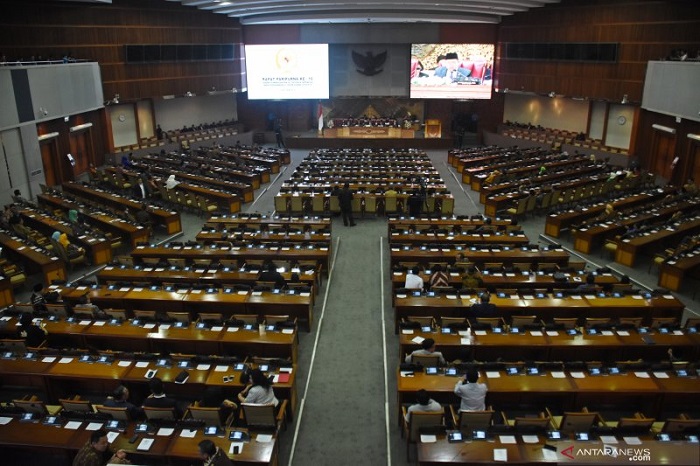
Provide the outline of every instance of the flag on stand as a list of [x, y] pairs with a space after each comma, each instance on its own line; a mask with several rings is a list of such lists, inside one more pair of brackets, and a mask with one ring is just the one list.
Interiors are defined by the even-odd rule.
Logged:
[[323, 108], [320, 102], [319, 101], [318, 108], [318, 131], [319, 133], [323, 131], [324, 122], [323, 119]]

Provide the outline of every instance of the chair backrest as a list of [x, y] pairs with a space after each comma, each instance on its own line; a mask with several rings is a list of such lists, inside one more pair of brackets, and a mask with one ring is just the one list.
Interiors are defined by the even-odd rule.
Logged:
[[198, 317], [201, 322], [223, 322], [223, 314], [219, 313], [200, 313], [199, 312]]
[[126, 310], [122, 309], [106, 309], [104, 310], [105, 314], [114, 319], [119, 319], [123, 320], [127, 319]]
[[428, 326], [433, 327], [434, 325], [434, 318], [431, 316], [407, 316], [406, 320], [407, 319], [410, 322], [415, 322], [422, 326]]
[[503, 321], [502, 318], [498, 317], [476, 317], [475, 320], [477, 324], [484, 325], [489, 325], [493, 328], [497, 327], [501, 327], [503, 325]]
[[414, 354], [411, 359], [414, 364], [420, 364], [425, 367], [433, 367], [439, 365], [439, 356], [434, 354], [424, 355]]
[[620, 326], [637, 328], [641, 326], [643, 318], [641, 317], [620, 317], [618, 320], [618, 325]]
[[188, 409], [190, 414], [193, 419], [198, 420], [204, 421], [206, 425], [210, 426], [214, 425], [224, 427], [225, 422], [222, 422], [221, 408], [200, 407], [195, 405], [191, 405]]
[[190, 314], [187, 312], [167, 312], [166, 314], [169, 318], [178, 322], [186, 323], [189, 324], [191, 320]]
[[610, 318], [593, 318], [587, 317], [589, 318], [585, 318], [585, 325], [587, 328], [599, 325], [603, 325], [610, 324], [611, 320]]
[[155, 419], [175, 419], [175, 412], [173, 408], [165, 408], [147, 407], [143, 407], [146, 418], [150, 420]]
[[13, 404], [18, 407], [29, 413], [34, 413], [42, 416], [49, 413], [44, 402], [33, 397], [29, 399], [21, 399], [13, 400]]
[[156, 311], [152, 310], [135, 310], [133, 311], [135, 318], [140, 319], [144, 319], [154, 321], [156, 320]]
[[458, 427], [462, 432], [472, 434], [470, 433], [475, 430], [488, 431], [492, 424], [494, 415], [494, 410], [476, 411], [465, 411], [459, 410], [459, 416]]
[[551, 422], [551, 418], [547, 416], [540, 416], [538, 417], [516, 417], [514, 423], [514, 427], [516, 431], [523, 432], [543, 431], [549, 428]]
[[553, 320], [554, 324], [561, 325], [562, 325], [567, 329], [571, 329], [575, 328], [578, 324], [578, 318], [560, 318], [555, 317]]
[[269, 325], [274, 325], [280, 323], [288, 322], [290, 320], [290, 316], [288, 315], [265, 315], [264, 317], [264, 321]]
[[444, 425], [444, 412], [427, 412], [415, 411], [412, 412], [409, 420], [408, 433], [408, 440], [411, 442], [416, 442], [420, 437], [421, 430], [427, 428], [435, 428]]
[[700, 419], [695, 419], [689, 418], [685, 415], [681, 415], [681, 417], [677, 418], [667, 419], [662, 428], [662, 432], [669, 433], [697, 433], [700, 429]]
[[277, 425], [274, 406], [271, 404], [260, 404], [242, 403], [241, 406], [243, 410], [246, 422], [249, 427], [276, 428]]
[[690, 317], [686, 320], [685, 324], [685, 328], [698, 327], [696, 326], [700, 325], [700, 318], [696, 318]]
[[0, 350], [5, 351], [11, 351], [15, 353], [22, 354], [27, 353], [27, 348], [24, 340], [20, 339], [2, 339], [0, 342]]
[[466, 326], [467, 322], [466, 318], [462, 317], [440, 317], [441, 327], [449, 327], [454, 325], [461, 326]]
[[616, 430], [618, 434], [633, 434], [642, 435], [647, 433], [651, 430], [655, 420], [654, 418], [636, 417], [630, 418], [620, 418], [617, 425]]
[[90, 401], [86, 400], [72, 399], [60, 399], [59, 401], [64, 410], [68, 411], [79, 412], [94, 412], [93, 407]]
[[587, 412], [565, 412], [561, 420], [559, 428], [563, 433], [585, 432], [589, 432], [593, 426], [598, 416], [598, 414], [594, 412]]
[[655, 317], [657, 318], [653, 318], [651, 323], [651, 327], [656, 328], [663, 326], [670, 326], [677, 325], [678, 321], [675, 317]]
[[95, 405], [96, 411], [100, 413], [105, 413], [111, 415], [113, 420], [132, 421], [128, 411], [127, 407], [108, 407], [101, 405]]
[[511, 325], [513, 327], [522, 327], [523, 325], [535, 323], [537, 321], [537, 317], [533, 315], [529, 316], [512, 316]]
[[258, 317], [257, 315], [249, 314], [235, 314], [232, 316], [234, 320], [241, 321], [246, 324], [250, 324], [255, 325], [258, 323]]
[[262, 291], [271, 291], [275, 289], [275, 282], [261, 281], [256, 281], [255, 284], [256, 289]]

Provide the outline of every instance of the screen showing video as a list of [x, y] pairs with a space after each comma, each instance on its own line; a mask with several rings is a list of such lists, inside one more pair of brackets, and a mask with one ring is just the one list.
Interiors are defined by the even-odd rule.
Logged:
[[329, 95], [329, 71], [328, 44], [288, 44], [286, 45], [245, 45], [248, 98], [252, 100], [269, 99], [327, 99]]
[[492, 87], [492, 73], [495, 48], [493, 44], [412, 44], [411, 49], [410, 84], [410, 98], [457, 99], [490, 99]]

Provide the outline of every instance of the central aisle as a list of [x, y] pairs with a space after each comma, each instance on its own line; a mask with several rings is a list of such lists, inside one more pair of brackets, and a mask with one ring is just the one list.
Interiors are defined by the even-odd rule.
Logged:
[[[386, 235], [386, 221], [373, 219], [357, 219], [357, 227], [345, 227], [338, 219], [334, 219], [333, 230], [335, 248], [337, 252], [325, 309], [324, 319], [319, 328], [320, 336], [313, 361], [311, 378], [305, 400], [293, 461], [293, 465], [325, 465], [386, 464], [385, 402], [381, 315], [380, 237]], [[320, 319], [320, 312], [323, 307], [323, 295], [318, 300], [316, 317]]]

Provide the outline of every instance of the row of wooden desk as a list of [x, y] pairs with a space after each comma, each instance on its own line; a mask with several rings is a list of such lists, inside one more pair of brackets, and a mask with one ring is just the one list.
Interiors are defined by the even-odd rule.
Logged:
[[169, 290], [127, 286], [121, 287], [112, 286], [91, 287], [81, 286], [66, 288], [54, 286], [49, 288], [59, 291], [64, 301], [73, 304], [79, 303], [86, 294], [94, 304], [104, 309], [109, 308], [132, 310], [152, 310], [164, 312], [187, 312], [193, 315], [203, 312], [221, 313], [226, 319], [234, 314], [247, 314], [260, 316], [276, 314], [297, 318], [309, 331], [313, 321], [313, 295], [309, 293], [278, 293], [263, 291], [237, 291], [229, 288], [217, 289], [213, 291], [186, 288]]
[[[487, 273], [485, 270], [481, 276], [484, 288], [507, 289], [520, 289], [524, 288], [541, 289], [562, 289], [573, 288], [586, 283], [586, 272], [582, 271], [570, 273], [564, 273], [565, 281], [554, 280], [553, 273], [536, 272], [528, 271]], [[610, 273], [595, 274], [595, 284], [599, 286], [618, 283], [618, 279]], [[395, 290], [403, 287], [405, 283], [406, 273], [402, 271], [393, 271], [392, 276], [392, 285]], [[457, 288], [462, 287], [462, 274], [454, 271], [448, 271], [449, 286]], [[428, 270], [419, 274], [423, 278], [425, 283], [428, 283], [431, 275]]]
[[[134, 435], [137, 424], [130, 422], [123, 432], [115, 432], [109, 438], [111, 451], [124, 450], [132, 464], [166, 463], [175, 465], [186, 464], [190, 465], [194, 462], [201, 461], [198, 455], [198, 443], [206, 439], [211, 440], [237, 464], [263, 464], [273, 466], [278, 465], [279, 439], [275, 434], [269, 442], [258, 441], [258, 434], [250, 433], [251, 440], [245, 444], [238, 454], [228, 453], [232, 442], [227, 438], [232, 429], [227, 429], [222, 437], [206, 436], [203, 428], [198, 428], [195, 432], [177, 427], [171, 435], [141, 434], [137, 442], [130, 443], [129, 439]], [[17, 418], [5, 423], [6, 417], [0, 425], [0, 450], [7, 449], [45, 450], [53, 453], [59, 457], [66, 457], [68, 462], [84, 444], [89, 441], [92, 430], [104, 422], [92, 421], [82, 422], [77, 428], [73, 429], [29, 422], [20, 422]], [[155, 441], [147, 451], [136, 450], [142, 438], [151, 438]]]
[[618, 242], [615, 257], [615, 261], [629, 267], [634, 267], [637, 256], [641, 251], [652, 252], [660, 249], [665, 245], [678, 244], [684, 236], [697, 234], [700, 230], [700, 216], [697, 216], [692, 219], [676, 223], [665, 228], [660, 228], [658, 232], [647, 235], [643, 235], [630, 239], [624, 239]]
[[332, 225], [331, 219], [327, 217], [313, 216], [284, 216], [276, 215], [272, 216], [264, 215], [258, 215], [241, 214], [237, 215], [212, 215], [206, 223], [209, 224], [223, 224], [226, 226], [232, 225], [233, 229], [240, 225], [250, 225], [259, 227], [266, 224], [271, 229], [273, 225], [288, 226], [292, 228], [302, 229], [307, 226], [312, 228], [321, 230], [330, 229]]
[[49, 284], [54, 280], [65, 280], [67, 275], [65, 262], [58, 257], [48, 255], [36, 249], [36, 247], [28, 244], [13, 236], [0, 232], [0, 244], [4, 249], [4, 253], [12, 260], [23, 265], [27, 272], [32, 273], [41, 273], [45, 285]]
[[[82, 393], [112, 393], [118, 385], [123, 384], [130, 388], [135, 393], [148, 394], [148, 380], [145, 376], [149, 370], [157, 370], [156, 376], [162, 380], [165, 386], [165, 392], [174, 397], [192, 400], [199, 400], [204, 389], [211, 386], [222, 388], [227, 397], [233, 397], [246, 386], [241, 381], [242, 371], [229, 364], [199, 363], [188, 369], [189, 377], [183, 384], [174, 382], [183, 369], [175, 365], [171, 367], [160, 367], [155, 360], [138, 359], [138, 354], [128, 359], [116, 359], [108, 363], [92, 362], [81, 362], [77, 356], [53, 355], [40, 355], [35, 359], [16, 358], [0, 359], [0, 377], [4, 386], [32, 387], [44, 391], [47, 395], [49, 404], [59, 404], [59, 399], [66, 398]], [[292, 366], [288, 381], [274, 384], [275, 395], [280, 399], [289, 399], [288, 407], [290, 414], [294, 415], [297, 405], [296, 366]], [[232, 381], [224, 381], [224, 376], [234, 377]]]
[[[167, 323], [144, 322], [136, 325], [130, 320], [116, 322], [101, 320], [77, 319], [73, 321], [44, 319], [49, 347], [65, 347], [94, 348], [113, 351], [179, 353], [205, 355], [209, 354], [237, 356], [243, 359], [248, 356], [269, 357], [297, 361], [298, 345], [297, 330], [292, 328], [281, 331], [270, 331], [260, 334], [257, 328], [251, 330], [219, 324], [205, 328], [200, 328], [193, 323], [180, 327]], [[0, 333], [14, 336], [17, 332], [17, 318], [12, 318], [0, 329]]]
[[[686, 331], [663, 333], [653, 330], [646, 334], [641, 334], [636, 330], [610, 330], [599, 332], [594, 335], [582, 333], [571, 335], [562, 330], [529, 330], [514, 334], [503, 330], [503, 334], [488, 330], [463, 331], [446, 334], [439, 328], [427, 333], [419, 329], [402, 329], [399, 338], [399, 353], [402, 358], [420, 347], [415, 337], [430, 338], [436, 341], [437, 349], [450, 361], [458, 359], [462, 360], [468, 355], [468, 360], [495, 361], [500, 358], [511, 361], [603, 361], [608, 362], [640, 359], [657, 361], [668, 358], [667, 349], [673, 349], [676, 357], [686, 360], [697, 360], [700, 356], [700, 335]], [[650, 337], [655, 344], [648, 344], [642, 339], [643, 335]]]
[[[259, 279], [259, 271], [224, 267], [215, 269], [194, 266], [184, 269], [170, 267], [138, 266], [131, 268], [124, 266], [117, 266], [109, 265], [100, 270], [97, 274], [98, 283], [107, 285], [121, 282], [160, 284], [164, 283], [185, 284], [206, 284], [210, 285], [233, 284], [243, 284], [254, 285]], [[300, 282], [312, 286], [320, 284], [320, 277], [316, 270], [306, 270], [296, 269], [299, 276]], [[281, 273], [287, 282], [291, 280], [292, 270]], [[318, 286], [313, 288], [318, 294]]]
[[[93, 188], [74, 182], [69, 182], [62, 185], [64, 191], [88, 201], [96, 201], [110, 207], [124, 210], [129, 209], [137, 211], [145, 207], [143, 202], [126, 198], [100, 189]], [[148, 209], [148, 212], [152, 219], [153, 223], [164, 226], [169, 235], [182, 231], [181, 221], [179, 213], [158, 208]]]
[[[680, 377], [671, 372], [656, 372], [640, 371], [614, 375], [591, 376], [579, 371], [561, 371], [545, 372], [538, 375], [506, 375], [505, 371], [488, 371], [482, 374], [481, 381], [487, 385], [486, 405], [497, 407], [533, 405], [539, 407], [538, 412], [546, 406], [556, 410], [575, 411], [587, 406], [592, 412], [602, 405], [628, 406], [650, 417], [659, 418], [665, 411], [685, 411], [691, 406], [697, 406], [697, 398], [700, 393], [700, 382], [697, 376]], [[414, 372], [409, 377], [397, 370], [397, 384], [398, 406], [415, 402], [415, 393], [424, 388], [434, 400], [447, 404], [456, 404], [460, 400], [454, 393], [454, 388], [459, 378], [443, 374], [429, 375], [422, 372]]]
[[660, 266], [658, 285], [673, 291], [677, 291], [681, 289], [682, 282], [687, 273], [697, 270], [700, 265], [700, 251], [697, 249], [692, 253], [680, 258], [673, 258], [664, 262]]
[[65, 221], [58, 220], [31, 209], [26, 209], [20, 212], [20, 213], [26, 225], [43, 233], [45, 236], [50, 237], [56, 231], [67, 234], [72, 241], [84, 248], [91, 260], [92, 264], [97, 265], [106, 264], [112, 260], [112, 251], [111, 242], [105, 238], [97, 237], [89, 235], [81, 235], [77, 236], [73, 234], [73, 228]]
[[[330, 191], [324, 194], [320, 192], [314, 193], [281, 193], [275, 196], [275, 207], [278, 212], [292, 212], [296, 213], [305, 212], [313, 213], [340, 212], [340, 208], [337, 196], [330, 195]], [[356, 213], [408, 213], [408, 194], [398, 194], [394, 196], [388, 196], [371, 192], [355, 193], [352, 202], [352, 210]], [[442, 214], [451, 214], [454, 209], [454, 196], [449, 193], [428, 194], [426, 201], [427, 207], [424, 207], [424, 211]]]
[[[698, 204], [692, 200], [688, 200], [672, 204], [673, 205], [650, 209], [649, 211], [632, 214], [624, 218], [618, 218], [606, 220], [594, 225], [580, 227], [573, 233], [574, 243], [574, 248], [578, 251], [586, 254], [590, 254], [594, 248], [600, 245], [604, 240], [624, 233], [626, 228], [631, 225], [640, 225], [644, 222], [656, 223], [669, 218], [678, 211], [687, 212], [694, 210]], [[656, 233], [647, 232], [646, 236], [650, 236]], [[659, 223], [659, 230], [663, 230]]]
[[[392, 265], [402, 262], [452, 262], [458, 253], [462, 253], [468, 261], [478, 264], [491, 263], [553, 263], [563, 266], [568, 264], [569, 254], [561, 248], [541, 249], [536, 249], [524, 247], [504, 247], [497, 250], [492, 250], [487, 246], [480, 245], [467, 248], [428, 247], [424, 248], [414, 247], [402, 248], [391, 246], [390, 256]], [[507, 243], [507, 235], [501, 243]]]
[[472, 233], [465, 231], [457, 233], [451, 232], [446, 233], [426, 232], [425, 231], [414, 233], [391, 231], [389, 238], [390, 244], [401, 243], [417, 244], [424, 243], [450, 243], [454, 245], [492, 245], [497, 244], [518, 245], [520, 246], [529, 244], [529, 238], [521, 231], [508, 233], [504, 232]]
[[[601, 298], [594, 295], [570, 296], [557, 297], [552, 294], [547, 294], [543, 297], [511, 295], [505, 297], [491, 296], [491, 303], [498, 306], [494, 316], [508, 318], [518, 315], [535, 315], [539, 318], [548, 321], [555, 317], [559, 318], [576, 317], [642, 317], [644, 324], [649, 324], [654, 317], [674, 317], [680, 321], [684, 307], [683, 303], [671, 295], [654, 296], [648, 299], [640, 295]], [[462, 294], [456, 295], [419, 296], [395, 295], [395, 331], [398, 332], [399, 322], [409, 316], [456, 317], [469, 317], [471, 305], [477, 302], [476, 294]]]
[[593, 204], [587, 204], [558, 213], [548, 215], [545, 224], [545, 234], [558, 238], [563, 230], [568, 229], [572, 226], [579, 224], [586, 220], [593, 218], [603, 213], [607, 204], [611, 204], [616, 211], [620, 211], [641, 205], [656, 201], [674, 192], [676, 188], [668, 187], [663, 188], [653, 188], [642, 192], [607, 200], [606, 202], [597, 202]]
[[296, 248], [291, 246], [277, 245], [268, 245], [261, 247], [240, 247], [236, 246], [230, 247], [197, 247], [189, 246], [155, 247], [138, 246], [131, 252], [131, 256], [138, 262], [146, 258], [166, 259], [173, 258], [185, 259], [191, 262], [195, 259], [224, 260], [260, 260], [315, 261], [323, 266], [323, 270], [328, 271], [330, 254], [330, 244], [314, 247]]
[[[437, 435], [436, 441], [431, 443], [418, 443], [417, 450], [418, 462], [419, 466], [435, 466], [453, 463], [465, 465], [494, 464], [500, 461], [520, 465], [557, 464], [600, 465], [617, 465], [638, 462], [651, 466], [671, 465], [682, 466], [694, 466], [700, 463], [700, 450], [697, 445], [684, 441], [661, 442], [648, 438], [642, 438], [639, 443], [632, 439], [629, 444], [622, 438], [618, 444], [612, 446], [630, 454], [604, 454], [606, 448], [611, 451], [611, 445], [606, 445], [603, 440], [585, 441], [566, 440], [552, 441], [537, 435], [521, 436], [514, 437], [515, 442], [511, 443], [510, 435], [506, 437], [507, 444], [498, 437], [487, 440], [450, 443], [445, 434]], [[556, 452], [544, 448], [545, 444], [556, 447]], [[501, 455], [501, 460], [495, 460], [496, 454]]]
[[70, 210], [75, 210], [81, 213], [85, 221], [98, 229], [118, 236], [129, 242], [133, 248], [139, 243], [148, 241], [149, 237], [149, 233], [147, 229], [142, 226], [132, 224], [121, 218], [109, 215], [99, 210], [94, 210], [64, 197], [58, 194], [38, 194], [37, 199], [40, 204], [48, 208], [60, 210], [67, 213]]

